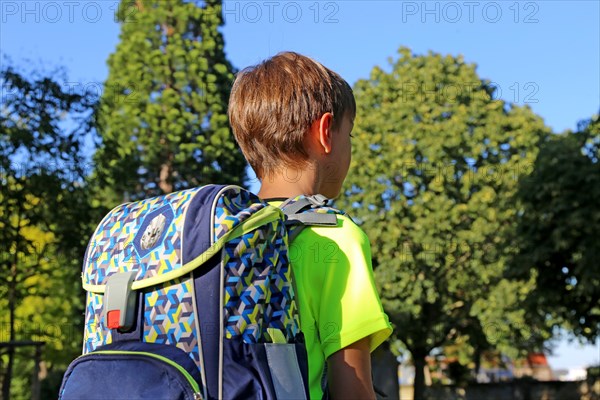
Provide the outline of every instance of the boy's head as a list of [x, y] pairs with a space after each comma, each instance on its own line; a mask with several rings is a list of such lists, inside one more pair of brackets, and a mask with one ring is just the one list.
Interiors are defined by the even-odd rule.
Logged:
[[257, 65], [242, 70], [237, 76], [231, 92], [228, 113], [235, 137], [248, 161], [260, 179], [281, 169], [290, 166], [297, 168], [307, 164], [309, 160], [305, 139], [311, 125], [326, 113], [333, 114], [332, 129], [338, 128], [345, 116], [353, 120], [356, 112], [356, 106], [352, 90], [348, 83], [337, 74], [310, 58], [293, 52], [283, 52]]

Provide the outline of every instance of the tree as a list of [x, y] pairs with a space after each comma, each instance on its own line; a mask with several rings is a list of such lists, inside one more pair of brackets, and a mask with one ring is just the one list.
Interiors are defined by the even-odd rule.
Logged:
[[[552, 330], [545, 314], [526, 314], [524, 305], [535, 286], [535, 282], [532, 278], [527, 281], [516, 281], [508, 279], [497, 279], [497, 283], [490, 288], [490, 292], [484, 301], [480, 301], [473, 305], [469, 321], [471, 326], [466, 325], [456, 338], [452, 339], [452, 344], [442, 347], [443, 354], [448, 357], [456, 357], [456, 363], [470, 370], [468, 381], [475, 380], [482, 364], [483, 358], [495, 354], [499, 359], [504, 358], [515, 360], [532, 351], [542, 350], [552, 335]], [[506, 266], [510, 269], [510, 261]]]
[[600, 165], [600, 116], [596, 116], [580, 123], [576, 132], [569, 131], [548, 138], [542, 144], [531, 174], [520, 182], [518, 194], [523, 204], [518, 227], [519, 251], [510, 271], [510, 276], [525, 279], [535, 279], [536, 287], [529, 297], [529, 312], [536, 314], [541, 310], [554, 316], [555, 320], [578, 336], [593, 341], [600, 337]]
[[[4, 101], [0, 110], [0, 180], [2, 189], [0, 195], [0, 300], [2, 313], [0, 317], [3, 327], [3, 339], [10, 341], [38, 338], [53, 341], [47, 348], [49, 360], [63, 363], [74, 356], [73, 351], [63, 351], [81, 339], [70, 334], [70, 327], [82, 322], [80, 294], [80, 264], [85, 247], [87, 222], [91, 213], [84, 185], [85, 160], [82, 155], [82, 143], [90, 128], [89, 118], [94, 106], [93, 97], [88, 93], [74, 93], [65, 91], [54, 79], [33, 73], [27, 78], [10, 66], [0, 71], [0, 79]], [[3, 398], [9, 399], [15, 363], [15, 349], [9, 346], [2, 358], [6, 363], [2, 383]], [[58, 328], [50, 331], [39, 327], [49, 328], [49, 323]], [[68, 329], [64, 333], [59, 326]]]
[[233, 80], [232, 67], [225, 57], [223, 39], [219, 29], [222, 24], [221, 1], [207, 0], [201, 7], [196, 1], [122, 0], [117, 16], [121, 25], [120, 44], [108, 60], [109, 72], [98, 115], [98, 129], [103, 142], [95, 158], [99, 177], [104, 185], [116, 191], [116, 201], [122, 201], [123, 194], [135, 199], [208, 183], [242, 183], [245, 176], [245, 161], [233, 138], [226, 113], [230, 87]]
[[[514, 196], [519, 178], [535, 160], [537, 142], [550, 133], [541, 120], [527, 107], [520, 107], [495, 99], [495, 86], [477, 76], [474, 65], [465, 64], [462, 57], [442, 56], [431, 52], [424, 56], [413, 56], [408, 48], [400, 48], [398, 61], [390, 60], [390, 72], [375, 66], [368, 80], [359, 80], [354, 87], [358, 108], [354, 138], [353, 165], [340, 202], [363, 228], [371, 240], [375, 273], [383, 304], [395, 327], [395, 334], [410, 351], [415, 367], [415, 399], [423, 399], [425, 357], [434, 349], [448, 344], [461, 335], [489, 344], [488, 329], [490, 323], [481, 312], [490, 306], [498, 310], [517, 308], [498, 294], [508, 256], [514, 251], [511, 240], [516, 214]], [[517, 328], [514, 318], [508, 318], [500, 312], [495, 314], [495, 325], [505, 333], [511, 331], [518, 337], [524, 323], [521, 317]]]

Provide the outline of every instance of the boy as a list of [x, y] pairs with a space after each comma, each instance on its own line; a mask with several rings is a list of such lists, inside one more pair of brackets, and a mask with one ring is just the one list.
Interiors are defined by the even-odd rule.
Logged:
[[[234, 134], [246, 158], [262, 182], [258, 197], [276, 205], [288, 198], [300, 195], [322, 194], [331, 199], [338, 196], [350, 165], [351, 151], [350, 139], [356, 108], [351, 88], [339, 75], [307, 57], [291, 52], [284, 52], [239, 73], [232, 88], [228, 112]], [[373, 282], [369, 241], [364, 232], [347, 217], [339, 215], [337, 227], [312, 227], [304, 229], [294, 241], [290, 254], [295, 277], [301, 328], [305, 336], [309, 362], [309, 386], [311, 399], [322, 399], [325, 390], [333, 398], [374, 399], [371, 371], [370, 353], [391, 334], [391, 327], [383, 310]]]

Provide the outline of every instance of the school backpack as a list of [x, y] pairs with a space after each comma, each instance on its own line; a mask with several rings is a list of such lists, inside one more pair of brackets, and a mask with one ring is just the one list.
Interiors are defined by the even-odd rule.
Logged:
[[118, 206], [104, 217], [89, 242], [83, 266], [82, 281], [87, 294], [83, 354], [72, 362], [65, 373], [58, 399], [308, 399], [307, 356], [298, 316], [289, 253], [289, 242], [307, 225], [335, 226], [337, 210], [326, 206], [326, 199], [321, 195], [291, 199], [278, 207], [270, 206], [248, 191], [233, 185], [209, 185]]

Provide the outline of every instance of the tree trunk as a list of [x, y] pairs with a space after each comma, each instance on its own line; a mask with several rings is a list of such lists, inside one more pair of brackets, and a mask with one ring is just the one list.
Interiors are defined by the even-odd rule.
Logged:
[[479, 346], [477, 346], [475, 350], [474, 357], [474, 363], [475, 367], [473, 375], [473, 381], [477, 383], [480, 368], [481, 366], [481, 353], [482, 353]]
[[40, 365], [42, 361], [42, 349], [43, 345], [39, 343], [35, 345], [34, 368], [32, 376], [31, 393], [31, 400], [40, 400], [41, 389], [40, 378]]
[[[17, 209], [17, 221], [14, 234], [14, 242], [16, 246], [9, 276], [7, 280], [8, 292], [9, 324], [9, 337], [8, 341], [11, 343], [15, 341], [15, 314], [17, 298], [17, 281], [20, 243], [19, 232], [21, 225], [23, 205], [19, 202]], [[6, 400], [10, 400], [10, 393], [15, 354], [15, 347], [9, 344], [7, 353], [8, 355], [8, 361], [6, 370], [3, 377], [2, 394], [2, 398]]]
[[425, 378], [424, 369], [426, 365], [425, 358], [427, 353], [419, 351], [417, 351], [412, 353], [413, 361], [415, 370], [414, 389], [414, 400], [425, 400]]
[[172, 175], [172, 169], [173, 169], [171, 160], [172, 156], [169, 156], [169, 159], [163, 164], [161, 166], [159, 177], [159, 186], [163, 193], [166, 194], [173, 192]]
[[[16, 262], [18, 251], [15, 251], [15, 261], [11, 268], [11, 274], [8, 284], [8, 297], [9, 319], [9, 342], [13, 342], [15, 339], [15, 322], [16, 282], [16, 273], [17, 267]], [[7, 366], [3, 377], [2, 394], [2, 399], [10, 399], [10, 390], [12, 378], [12, 374], [14, 362], [15, 350], [13, 346], [9, 345], [7, 350], [8, 358]]]

